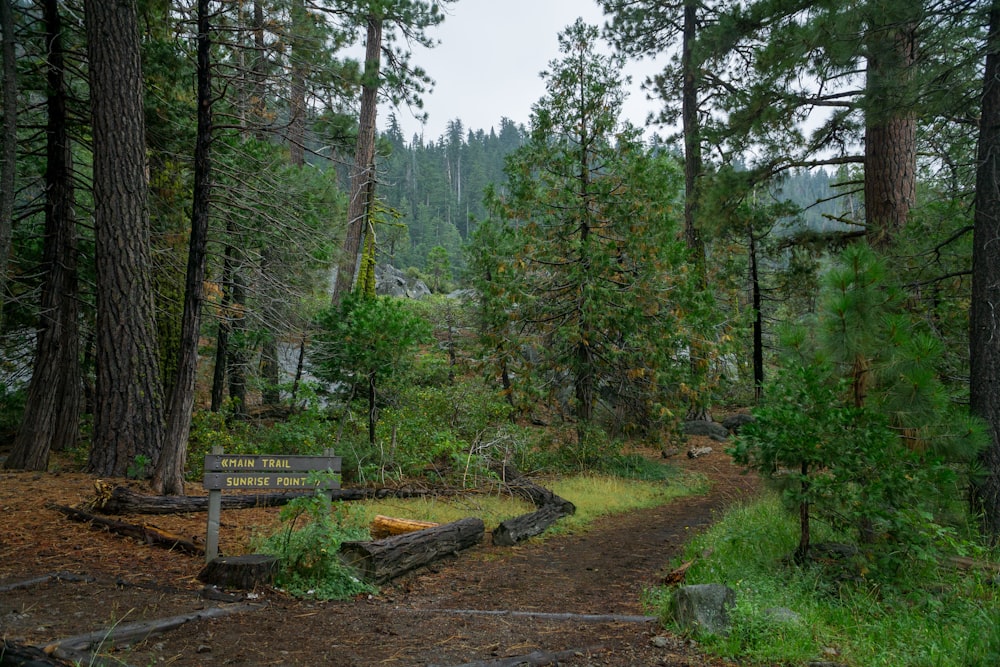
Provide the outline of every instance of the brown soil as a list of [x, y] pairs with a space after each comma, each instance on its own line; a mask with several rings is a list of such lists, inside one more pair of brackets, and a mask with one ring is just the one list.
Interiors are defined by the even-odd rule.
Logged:
[[[642, 615], [641, 593], [661, 579], [690, 535], [710, 524], [720, 509], [749, 495], [756, 487], [715, 445], [716, 453], [693, 460], [677, 456], [677, 465], [706, 474], [713, 484], [708, 494], [680, 499], [666, 506], [603, 519], [586, 532], [508, 548], [491, 546], [488, 535], [483, 544], [383, 586], [379, 595], [341, 602], [301, 601], [268, 589], [253, 601], [260, 608], [211, 620], [199, 620], [128, 646], [102, 646], [101, 656], [131, 665], [211, 666], [216, 665], [452, 665], [501, 659], [535, 652], [562, 653], [560, 665], [720, 665], [724, 662], [701, 655], [694, 641], [670, 635], [655, 622], [628, 620], [593, 622], [587, 615]], [[168, 617], [226, 605], [203, 597], [197, 577], [202, 560], [92, 529], [44, 506], [48, 503], [73, 505], [92, 498], [92, 477], [77, 473], [2, 472], [0, 476], [0, 631], [4, 639], [39, 645], [123, 624]], [[251, 531], [273, 523], [277, 509], [223, 511], [220, 549], [238, 554]], [[179, 516], [118, 517], [133, 523], [146, 522], [202, 541], [207, 527], [204, 513]], [[88, 581], [54, 579], [3, 592], [5, 585], [57, 573], [84, 575]], [[504, 615], [459, 612], [512, 612]]]

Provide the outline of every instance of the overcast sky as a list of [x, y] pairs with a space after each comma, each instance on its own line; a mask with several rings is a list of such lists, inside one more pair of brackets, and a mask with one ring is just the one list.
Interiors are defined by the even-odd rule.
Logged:
[[[498, 128], [500, 119], [505, 116], [519, 123], [528, 124], [532, 105], [545, 93], [544, 84], [539, 74], [554, 59], [559, 58], [557, 35], [581, 16], [587, 23], [601, 26], [604, 22], [603, 13], [594, 0], [460, 0], [447, 6], [448, 15], [442, 24], [428, 32], [441, 41], [434, 49], [415, 48], [414, 62], [425, 69], [436, 83], [432, 92], [424, 96], [424, 109], [430, 116], [422, 127], [407, 108], [382, 107], [379, 111], [379, 127], [384, 129], [389, 112], [395, 112], [408, 142], [416, 132], [431, 142], [443, 135], [449, 120], [461, 119], [467, 130]], [[659, 109], [656, 103], [647, 101], [639, 86], [655, 65], [647, 61], [629, 66], [627, 74], [633, 75], [624, 115], [638, 127], [643, 127], [648, 113]]]

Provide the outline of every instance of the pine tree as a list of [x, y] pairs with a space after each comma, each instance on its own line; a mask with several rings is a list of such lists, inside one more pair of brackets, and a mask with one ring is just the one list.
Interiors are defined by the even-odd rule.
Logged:
[[674, 235], [680, 181], [671, 158], [646, 153], [635, 128], [620, 121], [623, 94], [620, 59], [597, 52], [597, 29], [578, 21], [559, 36], [562, 60], [552, 62], [544, 74], [549, 93], [534, 105], [529, 141], [507, 159], [507, 189], [492, 203], [497, 216], [513, 229], [517, 241], [513, 256], [493, 271], [518, 275], [518, 280], [505, 279], [505, 285], [515, 290], [515, 330], [528, 333], [540, 359], [537, 370], [558, 388], [560, 374], [567, 373], [572, 393], [571, 405], [582, 439], [595, 418], [601, 388], [612, 385], [624, 400], [635, 399], [632, 425], [648, 417], [662, 387], [662, 373], [669, 365], [666, 361], [682, 333], [668, 295], [673, 274], [684, 254]]

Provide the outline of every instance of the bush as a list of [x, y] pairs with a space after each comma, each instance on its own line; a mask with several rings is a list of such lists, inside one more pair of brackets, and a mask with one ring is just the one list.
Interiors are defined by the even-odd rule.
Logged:
[[346, 541], [371, 539], [368, 530], [355, 520], [349, 508], [341, 502], [333, 506], [326, 495], [318, 494], [296, 498], [283, 508], [280, 515], [283, 528], [256, 544], [255, 551], [279, 556], [281, 563], [275, 583], [293, 596], [320, 599], [344, 599], [357, 594], [375, 592], [373, 587], [359, 580], [340, 563], [337, 555], [341, 544]]

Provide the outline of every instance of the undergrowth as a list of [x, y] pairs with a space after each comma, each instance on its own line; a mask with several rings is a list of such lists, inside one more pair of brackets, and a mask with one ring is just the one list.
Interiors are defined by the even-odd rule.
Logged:
[[370, 539], [370, 534], [355, 509], [341, 502], [333, 503], [322, 492], [313, 495], [296, 498], [283, 507], [280, 514], [281, 529], [267, 536], [255, 539], [252, 547], [255, 552], [278, 556], [281, 562], [275, 581], [276, 585], [295, 597], [309, 597], [322, 600], [347, 598], [360, 593], [375, 592], [375, 588], [359, 580], [338, 561], [338, 551], [342, 542]]
[[[859, 562], [813, 561], [797, 566], [791, 557], [797, 543], [797, 525], [776, 496], [768, 495], [748, 506], [732, 509], [715, 526], [689, 543], [684, 560], [695, 560], [687, 573], [686, 584], [723, 583], [736, 590], [737, 601], [731, 615], [732, 629], [728, 636], [703, 636], [703, 646], [720, 655], [765, 663], [802, 664], [811, 660], [825, 660], [860, 667], [932, 666], [937, 667], [984, 667], [1000, 664], [1000, 603], [991, 573], [980, 569], [960, 570], [947, 565], [948, 553], [971, 553], [984, 560], [988, 554], [969, 542], [943, 544], [935, 566], [919, 559], [890, 578], [877, 578]], [[669, 624], [669, 589], [650, 590], [647, 600]], [[823, 528], [816, 531], [820, 542], [841, 542], [845, 537]], [[777, 608], [791, 609], [798, 617], [782, 615]]]

